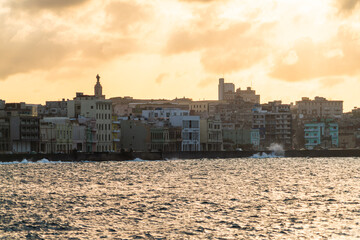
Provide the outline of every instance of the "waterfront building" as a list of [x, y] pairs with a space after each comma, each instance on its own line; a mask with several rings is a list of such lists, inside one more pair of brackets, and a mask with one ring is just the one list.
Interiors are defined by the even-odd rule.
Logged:
[[150, 150], [151, 139], [150, 134], [150, 127], [147, 123], [143, 118], [134, 118], [130, 119], [121, 119], [120, 122], [121, 133], [120, 144], [120, 149], [127, 151], [146, 151]]
[[301, 101], [297, 101], [295, 107], [297, 110], [298, 117], [301, 119], [325, 118], [333, 118], [338, 119], [342, 117], [343, 111], [343, 101], [339, 101], [327, 100], [326, 98], [320, 97], [315, 97], [314, 101], [306, 97], [303, 97]]
[[181, 151], [182, 139], [181, 135], [182, 131], [182, 127], [173, 127], [168, 124], [160, 126], [159, 125], [151, 127], [150, 132], [151, 130], [151, 151], [160, 151], [164, 152]]
[[9, 116], [10, 128], [10, 137], [11, 151], [15, 153], [22, 153], [37, 152], [39, 151], [40, 133], [40, 119], [37, 117], [23, 115], [19, 115], [12, 111], [13, 116]]
[[222, 127], [221, 120], [219, 119], [211, 118], [207, 118], [205, 119], [201, 119], [200, 122], [200, 135], [201, 151], [222, 151], [223, 149]]
[[72, 150], [76, 151], [85, 152], [93, 152], [97, 151], [97, 144], [96, 131], [97, 133], [96, 124], [96, 120], [87, 118], [79, 118], [75, 120], [73, 119], [71, 120], [72, 130]]
[[20, 153], [37, 152], [39, 149], [39, 118], [35, 116], [37, 116], [37, 107], [34, 105], [24, 103], [26, 102], [14, 103], [6, 103], [2, 100], [0, 100], [0, 152], [6, 152], [10, 151]]
[[[47, 132], [46, 137], [46, 141], [47, 139], [48, 141], [49, 137], [48, 133], [50, 133], [50, 150], [53, 152], [60, 153], [70, 153], [73, 149], [73, 127], [71, 122], [69, 118], [65, 117], [55, 117], [53, 118], [43, 118], [41, 122], [48, 123], [50, 124], [47, 128], [45, 124], [45, 129], [43, 129], [42, 133], [46, 130]], [[53, 146], [53, 131], [55, 131], [55, 146]]]
[[259, 148], [260, 140], [260, 134], [259, 129], [232, 129], [226, 128], [228, 129], [223, 129], [223, 139], [224, 149], [232, 151], [237, 149], [248, 150], [255, 150]]
[[122, 151], [121, 150], [120, 142], [121, 136], [121, 126], [119, 118], [117, 115], [113, 115], [112, 118], [112, 131], [113, 147], [113, 151], [118, 152]]
[[40, 121], [40, 152], [45, 153], [56, 153], [56, 127], [54, 123], [41, 120]]
[[170, 117], [170, 122], [172, 126], [178, 127], [182, 127], [182, 143], [181, 150], [184, 151], [200, 151], [200, 117], [198, 116], [172, 116], [174, 117]]
[[309, 150], [312, 150], [318, 148], [326, 149], [331, 148], [337, 147], [339, 146], [338, 135], [338, 124], [329, 120], [325, 119], [321, 119], [316, 122], [310, 123], [306, 123], [304, 127], [305, 143], [305, 148]]
[[101, 152], [108, 151], [112, 151], [113, 142], [112, 137], [112, 104], [111, 100], [106, 100], [104, 95], [102, 93], [101, 85], [98, 85], [99, 81], [99, 76], [97, 76], [97, 82], [95, 86], [95, 90], [96, 90], [94, 95], [85, 95], [82, 93], [78, 92], [73, 100], [68, 101], [67, 106], [67, 113], [69, 118], [79, 118], [81, 117], [96, 120], [97, 138], [97, 147], [96, 151]]
[[281, 144], [284, 148], [288, 149], [292, 149], [292, 116], [289, 104], [282, 104], [281, 101], [275, 101], [263, 104], [253, 109], [253, 118], [252, 129], [259, 129], [260, 139], [260, 148], [265, 149], [269, 147], [272, 143], [276, 143]]
[[10, 136], [10, 126], [9, 119], [7, 118], [0, 118], [0, 153], [4, 152], [8, 152], [11, 151]]
[[5, 108], [5, 101], [0, 99], [0, 153], [4, 152], [8, 152], [11, 151], [10, 136], [10, 127], [9, 118], [6, 117], [6, 114], [4, 110]]

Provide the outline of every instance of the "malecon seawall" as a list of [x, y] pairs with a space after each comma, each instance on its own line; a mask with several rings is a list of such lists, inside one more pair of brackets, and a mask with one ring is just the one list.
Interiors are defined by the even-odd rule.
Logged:
[[[201, 151], [197, 152], [129, 152], [119, 153], [105, 152], [85, 153], [77, 152], [69, 154], [0, 154], [0, 162], [6, 162], [21, 161], [24, 159], [31, 161], [37, 161], [43, 159], [47, 159], [51, 161], [76, 162], [87, 161], [124, 161], [137, 159], [150, 160], [160, 160], [183, 159], [203, 159], [226, 158], [246, 158], [254, 156], [254, 154], [262, 155], [263, 153], [270, 155], [270, 151], [210, 151]], [[311, 158], [318, 157], [360, 157], [360, 150], [356, 149], [354, 150], [290, 150], [284, 152], [284, 157], [307, 157]]]

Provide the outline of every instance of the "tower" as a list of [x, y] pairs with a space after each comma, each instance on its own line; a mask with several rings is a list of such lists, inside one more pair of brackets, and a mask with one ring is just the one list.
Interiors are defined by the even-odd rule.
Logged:
[[99, 80], [100, 80], [100, 77], [98, 73], [96, 77], [97, 81], [94, 88], [94, 95], [98, 97], [101, 97], [102, 95], [102, 87]]
[[218, 100], [223, 100], [224, 98], [224, 78], [220, 78], [219, 80], [218, 91]]

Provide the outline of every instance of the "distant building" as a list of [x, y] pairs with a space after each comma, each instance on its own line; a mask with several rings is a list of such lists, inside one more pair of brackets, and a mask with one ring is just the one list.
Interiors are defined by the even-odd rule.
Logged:
[[97, 139], [97, 151], [101, 152], [106, 151], [112, 151], [113, 142], [112, 137], [112, 104], [111, 100], [106, 100], [104, 95], [102, 95], [102, 90], [101, 86], [99, 82], [99, 76], [97, 76], [97, 82], [95, 86], [95, 95], [85, 95], [82, 93], [76, 93], [76, 97], [72, 100], [68, 101], [67, 106], [67, 114], [69, 118], [81, 118], [96, 119]]
[[184, 151], [200, 151], [200, 117], [198, 116], [174, 116], [170, 118], [170, 122], [172, 126], [178, 127], [182, 127], [182, 146], [181, 150]]
[[100, 75], [99, 77], [98, 73], [96, 77], [97, 81], [94, 87], [94, 95], [99, 98], [101, 99], [105, 99], [105, 97], [102, 93], [102, 87], [100, 83]]
[[337, 147], [339, 146], [338, 135], [338, 124], [334, 122], [330, 122], [327, 120], [321, 120], [317, 122], [309, 123], [305, 124], [304, 128], [305, 136], [305, 148], [310, 150], [318, 148], [328, 149], [329, 148]]
[[204, 100], [202, 101], [194, 101], [190, 103], [189, 108], [191, 115], [208, 116], [215, 116], [216, 114], [216, 107], [217, 105], [226, 103], [225, 101], [209, 100]]
[[[44, 131], [48, 131], [43, 136], [47, 142], [42, 143], [41, 147], [44, 152], [48, 152], [49, 141], [50, 139], [50, 151], [58, 153], [69, 153], [73, 150], [73, 146], [72, 142], [73, 138], [73, 134], [72, 132], [73, 128], [70, 119], [66, 117], [55, 117], [53, 118], [46, 118], [42, 119], [42, 123], [49, 123], [49, 125], [41, 124], [41, 133], [44, 134]], [[50, 137], [49, 135], [50, 132]]]
[[188, 110], [174, 109], [164, 109], [160, 108], [162, 109], [150, 110], [143, 110], [142, 113], [142, 117], [149, 120], [170, 120], [171, 117], [178, 116], [188, 116], [190, 115]]
[[13, 116], [31, 116], [35, 117], [38, 115], [37, 112], [37, 105], [27, 104], [25, 102], [21, 102], [19, 103], [6, 103], [4, 109], [5, 113], [8, 117]]
[[255, 150], [259, 148], [260, 140], [260, 138], [259, 129], [232, 129], [226, 128], [228, 129], [223, 129], [223, 135], [224, 149], [232, 151], [237, 149], [240, 148], [243, 150]]
[[40, 133], [40, 120], [38, 117], [28, 116], [22, 116], [15, 114], [9, 117], [10, 121], [10, 133], [11, 151], [17, 153], [22, 153], [37, 152], [39, 151]]
[[0, 153], [2, 152], [6, 152], [11, 151], [10, 132], [10, 126], [9, 119], [7, 118], [0, 118]]
[[252, 129], [259, 129], [260, 135], [260, 147], [264, 149], [268, 147], [273, 143], [281, 144], [284, 148], [288, 149], [292, 148], [292, 117], [289, 104], [282, 104], [281, 101], [268, 102], [270, 103], [260, 105], [260, 106], [253, 109], [253, 122]]
[[218, 100], [225, 100], [226, 98], [226, 94], [234, 94], [235, 92], [235, 85], [232, 83], [226, 83], [224, 82], [224, 78], [220, 78], [219, 80], [218, 91]]
[[120, 121], [121, 134], [120, 145], [120, 149], [123, 149], [127, 151], [148, 151], [150, 148], [151, 139], [150, 136], [150, 127], [144, 119], [125, 119]]
[[239, 88], [236, 90], [235, 95], [240, 97], [246, 102], [252, 102], [250, 103], [260, 104], [260, 95], [257, 95], [255, 91], [256, 90], [252, 90], [251, 87], [247, 87], [247, 89], [246, 90], [242, 90]]
[[151, 131], [151, 151], [160, 151], [164, 152], [181, 151], [182, 141], [181, 132], [182, 134], [182, 128], [180, 127], [173, 127], [169, 125], [164, 125], [162, 126], [153, 126], [150, 131]]
[[326, 98], [320, 97], [315, 97], [314, 101], [306, 97], [303, 97], [301, 101], [297, 101], [295, 106], [297, 110], [297, 114], [300, 120], [301, 119], [326, 118], [341, 118], [343, 113], [343, 101], [337, 101], [327, 100]]
[[44, 105], [39, 105], [38, 108], [38, 116], [41, 117], [67, 117], [67, 101], [64, 99], [61, 100], [63, 101], [46, 101], [46, 104]]
[[201, 151], [221, 151], [223, 150], [223, 146], [222, 129], [221, 120], [213, 118], [208, 118], [206, 119], [201, 119], [200, 122], [200, 135]]

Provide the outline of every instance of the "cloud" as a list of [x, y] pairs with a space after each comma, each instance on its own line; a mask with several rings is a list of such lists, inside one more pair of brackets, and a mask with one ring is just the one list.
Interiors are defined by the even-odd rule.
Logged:
[[53, 0], [18, 0], [14, 1], [9, 1], [8, 5], [12, 8], [15, 9], [21, 9], [26, 11], [29, 10], [42, 10], [46, 9], [51, 10], [61, 9], [73, 7], [82, 5], [83, 4], [92, 1], [90, 0], [59, 0], [61, 1]]
[[206, 87], [210, 85], [214, 84], [218, 81], [216, 77], [209, 77], [202, 79], [198, 84], [197, 86], [200, 87]]
[[340, 11], [343, 12], [347, 13], [351, 12], [359, 5], [360, 1], [360, 0], [336, 0], [335, 2]]
[[210, 3], [215, 2], [219, 2], [222, 0], [178, 0], [181, 2], [187, 2], [192, 3], [196, 2], [201, 3]]
[[267, 47], [264, 39], [264, 33], [273, 27], [271, 24], [260, 24], [258, 25], [245, 22], [237, 22], [224, 27], [219, 27], [216, 29], [202, 30], [186, 30], [182, 29], [172, 34], [168, 41], [164, 52], [169, 55], [197, 51], [201, 52], [201, 62], [204, 68], [209, 72], [218, 74], [235, 72], [236, 71], [250, 67], [265, 58], [267, 53]]
[[155, 81], [157, 84], [161, 84], [166, 77], [168, 77], [169, 74], [165, 73], [161, 73], [163, 74], [159, 74], [155, 80]]
[[4, 79], [11, 75], [19, 73], [25, 73], [31, 70], [48, 69], [56, 66], [60, 59], [62, 59], [69, 53], [66, 48], [66, 47], [50, 39], [56, 35], [52, 32], [39, 32], [31, 34], [25, 41], [17, 40], [9, 41], [3, 36], [0, 37], [0, 51], [5, 57], [0, 58], [0, 79]]
[[345, 82], [345, 78], [343, 77], [329, 77], [327, 78], [323, 78], [318, 81], [321, 83], [321, 84], [323, 88], [331, 88], [338, 85], [338, 84], [343, 83]]
[[[348, 30], [343, 27], [341, 27], [335, 37], [326, 42], [319, 43], [315, 43], [309, 38], [299, 39], [294, 46], [281, 56], [276, 59], [274, 67], [271, 71], [270, 76], [282, 80], [292, 82], [297, 82], [310, 80], [316, 78], [320, 78], [340, 76], [352, 76], [358, 74], [360, 71], [358, 64], [360, 61], [360, 46], [359, 42], [354, 40], [353, 34]], [[292, 52], [296, 55], [296, 61], [292, 62], [287, 62], [286, 57]]]
[[[115, 58], [125, 56], [139, 51], [143, 46], [139, 44], [139, 37], [136, 33], [132, 34], [126, 33], [106, 32], [102, 26], [107, 24], [103, 21], [96, 21], [99, 15], [106, 14], [108, 9], [110, 15], [116, 15], [118, 8], [117, 2], [111, 2], [107, 9], [105, 4], [102, 9], [95, 10], [93, 5], [89, 5], [84, 11], [89, 12], [98, 12], [96, 16], [91, 15], [83, 16], [77, 11], [68, 11], [69, 8], [90, 2], [89, 0], [54, 1], [36, 0], [20, 0], [11, 2], [12, 10], [16, 10], [18, 14], [13, 14], [13, 11], [0, 13], [0, 51], [4, 57], [0, 58], [0, 81], [8, 79], [12, 75], [28, 73], [35, 71], [52, 72], [74, 72], [77, 68], [79, 73], [85, 69], [92, 68], [108, 62]], [[127, 19], [120, 21], [118, 17], [114, 22], [120, 27], [126, 28], [132, 22], [138, 22], [143, 18], [132, 15], [142, 15], [143, 10], [137, 9], [135, 4], [129, 3], [133, 7], [125, 8], [127, 12], [134, 11], [134, 14], [122, 12], [117, 12]], [[75, 14], [68, 18], [60, 17], [59, 15], [37, 14], [39, 15], [27, 14], [22, 14], [22, 10], [26, 11], [26, 7], [44, 9], [64, 9], [63, 13]], [[109, 10], [112, 5], [113, 11]]]
[[107, 15], [107, 19], [106, 28], [108, 30], [114, 31], [127, 32], [132, 29], [140, 26], [145, 23], [150, 18], [153, 8], [149, 5], [140, 5], [133, 1], [128, 2], [120, 1], [112, 2], [106, 6], [105, 11]]

